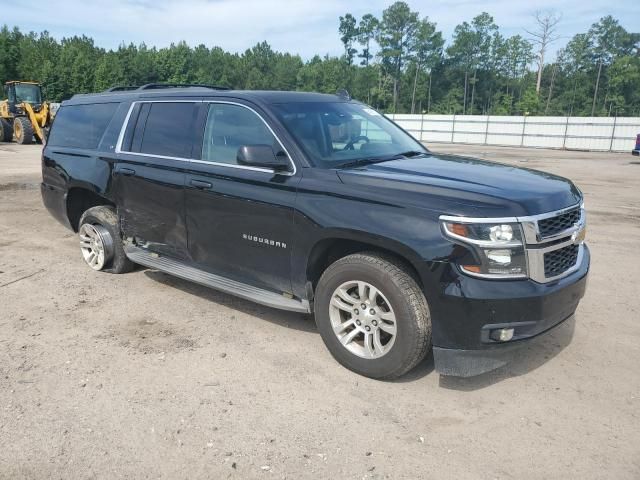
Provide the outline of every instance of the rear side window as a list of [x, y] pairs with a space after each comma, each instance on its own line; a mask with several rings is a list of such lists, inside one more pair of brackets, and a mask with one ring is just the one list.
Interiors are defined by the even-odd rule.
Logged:
[[54, 146], [73, 147], [87, 149], [96, 149], [119, 104], [115, 103], [102, 103], [98, 104], [72, 105], [61, 107], [57, 113], [48, 141], [49, 145]]
[[[190, 102], [172, 103], [165, 103], [161, 102], [151, 104], [147, 119], [144, 128], [140, 145], [140, 153], [185, 158], [190, 158], [195, 117], [195, 104]], [[141, 126], [139, 121], [134, 138], [138, 135], [138, 130]]]

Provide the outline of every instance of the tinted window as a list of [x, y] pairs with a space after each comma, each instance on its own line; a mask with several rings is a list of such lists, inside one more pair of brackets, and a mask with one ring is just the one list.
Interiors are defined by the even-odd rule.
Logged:
[[105, 103], [100, 104], [74, 105], [61, 107], [57, 113], [48, 141], [48, 145], [93, 149], [97, 147], [119, 103]]
[[241, 146], [250, 145], [269, 145], [274, 149], [274, 153], [278, 153], [282, 148], [274, 136], [259, 116], [249, 109], [241, 106], [229, 104], [211, 104], [209, 108], [203, 143], [202, 160], [220, 163], [237, 164], [237, 151]]
[[152, 103], [149, 112], [144, 128], [140, 149], [141, 153], [184, 158], [190, 157], [191, 151], [195, 107], [194, 103], [181, 102], [183, 103]]

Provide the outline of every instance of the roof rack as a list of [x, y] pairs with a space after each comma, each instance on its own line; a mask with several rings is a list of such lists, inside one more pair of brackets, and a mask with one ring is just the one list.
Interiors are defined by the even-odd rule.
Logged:
[[228, 87], [204, 84], [198, 84], [176, 83], [151, 83], [140, 86], [136, 90], [148, 90], [168, 88], [183, 88], [196, 87], [207, 88], [215, 90], [230, 90], [230, 88]]
[[105, 92], [113, 92], [126, 91], [135, 90], [139, 88], [138, 86], [134, 86], [131, 85], [127, 86], [114, 86], [104, 91]]
[[220, 86], [204, 84], [169, 83], [151, 83], [140, 86], [133, 85], [115, 86], [104, 91], [105, 93], [110, 92], [121, 92], [139, 90], [149, 90], [171, 88], [186, 88], [193, 87], [206, 88], [216, 90], [230, 90], [229, 87]]

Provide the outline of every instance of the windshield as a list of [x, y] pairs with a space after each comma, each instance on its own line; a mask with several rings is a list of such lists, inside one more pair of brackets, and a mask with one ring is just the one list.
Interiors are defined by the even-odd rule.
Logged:
[[30, 103], [37, 104], [41, 103], [41, 94], [40, 89], [38, 85], [28, 84], [15, 84], [16, 100], [18, 102], [26, 102]]
[[410, 153], [414, 155], [428, 152], [424, 146], [403, 131], [381, 114], [367, 106], [355, 103], [335, 102], [324, 102], [304, 103], [294, 103], [278, 104], [273, 106], [277, 115], [315, 165], [324, 168], [339, 168], [343, 166], [356, 164], [360, 161], [375, 162]]

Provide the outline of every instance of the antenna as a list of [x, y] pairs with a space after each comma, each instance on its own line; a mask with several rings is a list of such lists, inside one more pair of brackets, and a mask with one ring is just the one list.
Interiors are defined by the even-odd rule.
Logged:
[[346, 89], [339, 89], [336, 93], [336, 94], [339, 98], [349, 101], [347, 100], [351, 100], [351, 96], [350, 95]]

